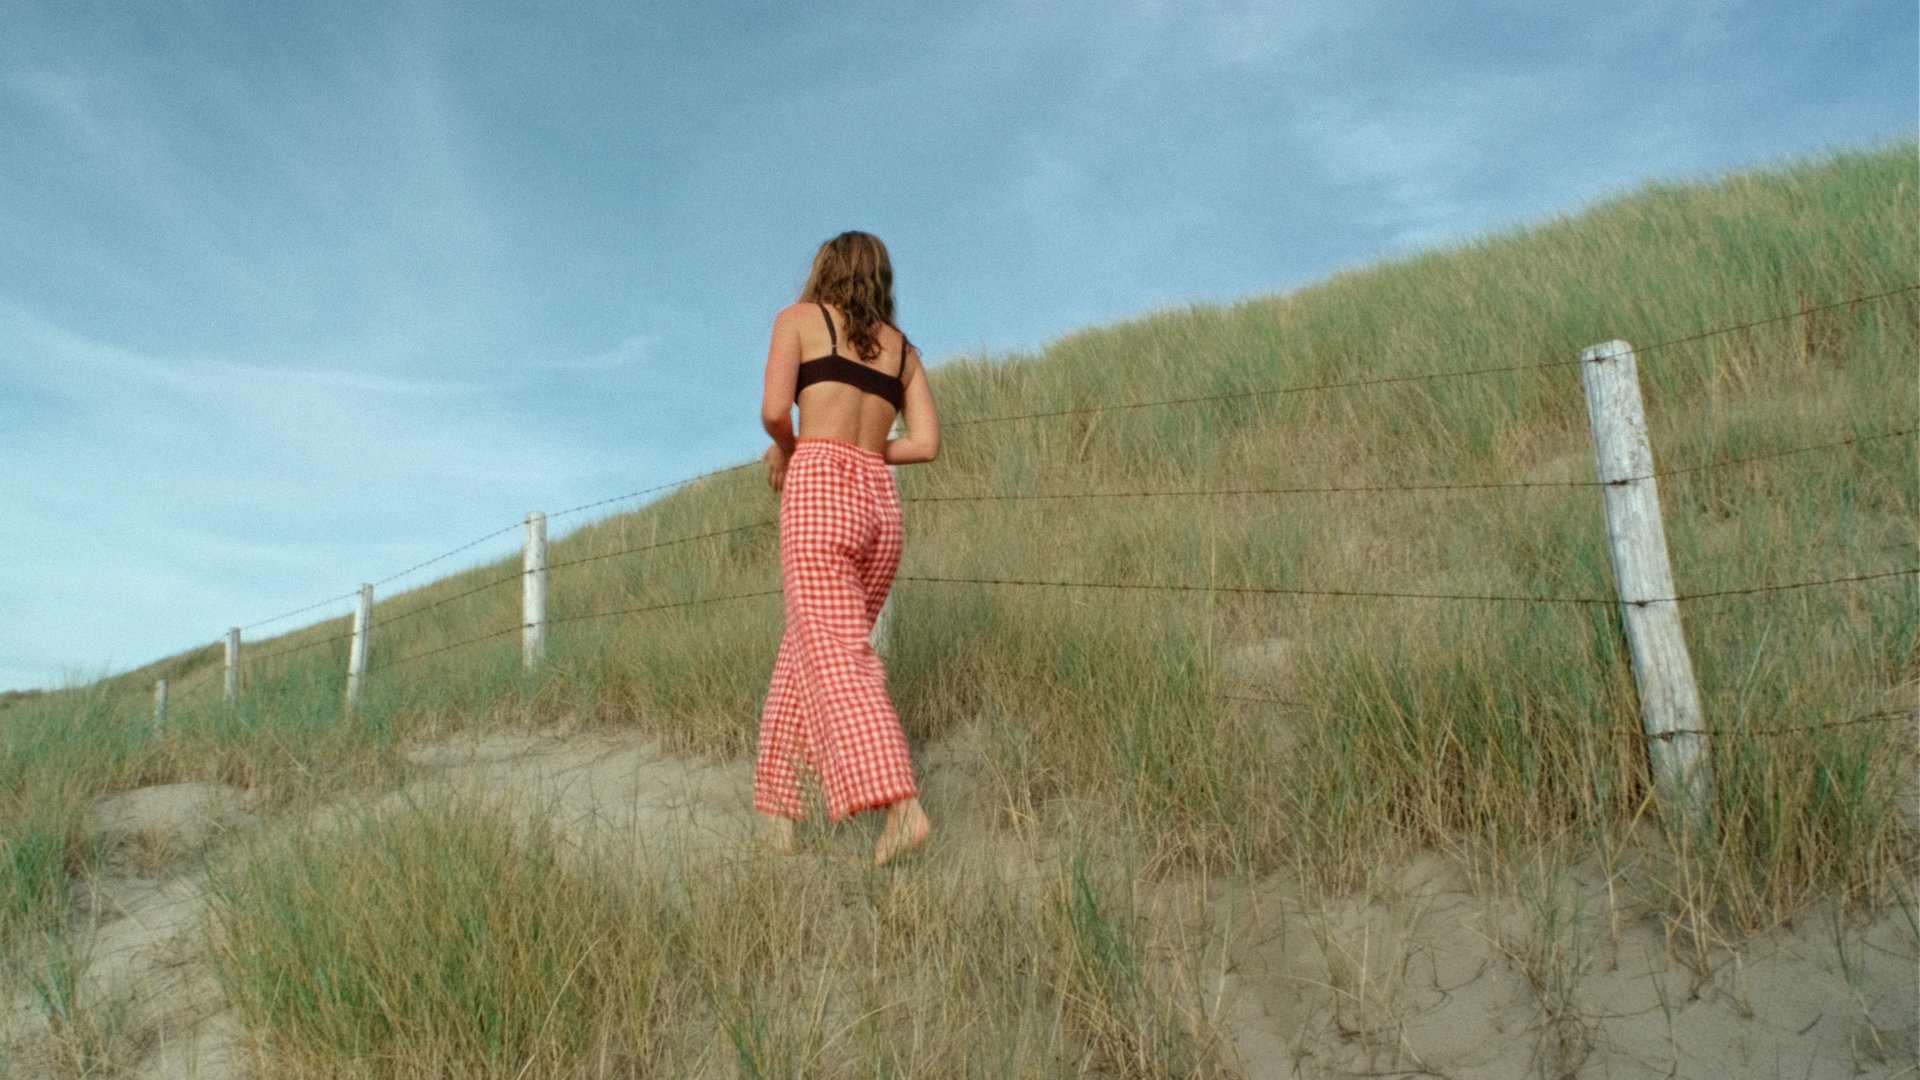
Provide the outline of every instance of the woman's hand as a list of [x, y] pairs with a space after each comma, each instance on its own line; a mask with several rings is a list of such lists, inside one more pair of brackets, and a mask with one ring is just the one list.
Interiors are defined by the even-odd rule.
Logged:
[[769, 487], [776, 492], [780, 492], [783, 487], [785, 474], [790, 456], [778, 443], [769, 446], [762, 459], [767, 465]]

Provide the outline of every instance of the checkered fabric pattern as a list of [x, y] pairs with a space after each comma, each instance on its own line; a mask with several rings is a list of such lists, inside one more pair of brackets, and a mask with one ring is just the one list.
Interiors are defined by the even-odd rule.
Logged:
[[886, 688], [884, 666], [871, 645], [871, 632], [902, 556], [902, 512], [891, 474], [881, 455], [833, 440], [799, 440], [784, 477], [780, 515], [780, 542], [786, 626], [762, 715], [754, 777], [755, 809], [790, 818], [803, 817], [800, 771], [812, 771], [823, 787], [829, 819], [836, 820], [865, 809], [885, 806], [917, 793], [906, 737]]

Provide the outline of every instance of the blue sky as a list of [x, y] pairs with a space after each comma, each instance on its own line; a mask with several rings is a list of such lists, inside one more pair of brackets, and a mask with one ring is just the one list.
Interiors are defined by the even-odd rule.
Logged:
[[[51, 685], [131, 667], [390, 574], [514, 522], [757, 456], [758, 381], [771, 314], [795, 295], [815, 245], [846, 227], [876, 231], [894, 252], [901, 323], [931, 358], [1031, 350], [1070, 330], [1178, 304], [1286, 290], [1339, 269], [1565, 212], [1650, 179], [1696, 176], [1911, 135], [1919, 124], [1920, 28], [1912, 0], [1623, 0], [1598, 3], [988, 0], [978, 3], [436, 3], [0, 0], [0, 482], [9, 510], [0, 520], [0, 689]], [[510, 535], [400, 582], [402, 588], [516, 548]], [[344, 603], [263, 632], [346, 611]]]

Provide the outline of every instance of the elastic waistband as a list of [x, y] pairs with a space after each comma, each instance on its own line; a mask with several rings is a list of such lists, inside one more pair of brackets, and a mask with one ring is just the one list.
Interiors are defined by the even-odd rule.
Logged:
[[846, 455], [884, 465], [885, 459], [883, 454], [835, 439], [809, 437], [796, 440], [796, 454], [803, 449], [809, 449], [818, 452]]

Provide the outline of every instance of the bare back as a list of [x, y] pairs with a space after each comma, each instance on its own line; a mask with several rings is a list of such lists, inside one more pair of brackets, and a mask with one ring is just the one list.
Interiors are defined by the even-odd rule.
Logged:
[[[801, 438], [824, 438], [849, 443], [877, 453], [884, 451], [896, 414], [892, 405], [882, 398], [843, 382], [821, 381], [805, 387], [798, 394], [799, 416], [797, 435]], [[903, 353], [905, 338], [896, 328], [884, 324], [875, 328], [881, 351], [870, 364], [857, 359], [847, 341], [845, 316], [834, 306], [819, 305], [833, 323], [831, 331], [825, 319], [802, 320], [798, 328], [801, 362], [836, 354], [911, 383], [918, 365], [909, 365]]]

